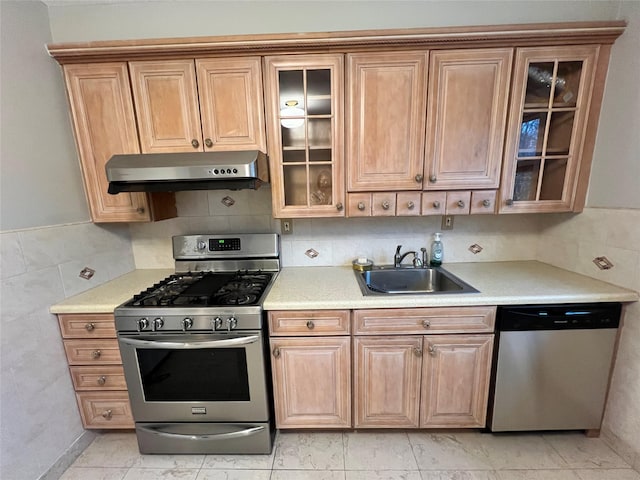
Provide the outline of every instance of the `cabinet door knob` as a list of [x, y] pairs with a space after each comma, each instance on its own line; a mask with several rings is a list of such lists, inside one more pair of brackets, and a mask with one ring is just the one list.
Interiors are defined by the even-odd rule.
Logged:
[[342, 211], [344, 207], [342, 203], [340, 202], [336, 204], [336, 208], [338, 211]]
[[307, 329], [308, 328], [310, 330], [314, 329], [315, 325], [313, 321], [310, 320], [306, 322]]
[[460, 200], [457, 202], [457, 206], [460, 208], [464, 208], [465, 206], [465, 202], [462, 200]]
[[422, 348], [418, 347], [414, 347], [413, 350], [415, 356], [420, 357], [422, 356]]
[[95, 324], [91, 322], [85, 324], [85, 329], [89, 332], [93, 331], [95, 328]]
[[434, 209], [439, 209], [440, 207], [440, 202], [438, 201], [434, 201], [433, 204]]
[[97, 380], [98, 385], [104, 385], [106, 383], [107, 377], [103, 375], [104, 376], [100, 376]]
[[430, 327], [430, 321], [425, 319], [425, 320], [422, 321], [422, 325], [425, 329]]
[[93, 359], [99, 359], [101, 356], [101, 351], [99, 350], [94, 350], [91, 355]]
[[410, 210], [414, 209], [415, 205], [413, 201], [409, 201], [408, 203], [407, 201], [407, 208]]
[[272, 353], [275, 358], [279, 358], [280, 356], [280, 349], [277, 347], [275, 347], [272, 352]]
[[387, 200], [383, 201], [381, 205], [384, 210], [388, 210], [390, 208], [390, 204], [389, 201], [385, 201]]
[[436, 183], [437, 179], [436, 175], [430, 175], [429, 180], [430, 183]]
[[110, 408], [102, 413], [103, 418], [104, 418], [107, 420], [111, 420], [112, 418], [112, 411]]
[[359, 202], [357, 206], [358, 210], [363, 211], [365, 210], [365, 203], [363, 202]]
[[513, 199], [509, 198], [511, 199], [507, 199], [505, 203], [509, 206], [513, 205], [514, 202]]
[[199, 146], [200, 145], [198, 140], [197, 139], [193, 139], [191, 142], [191, 146], [192, 144], [193, 148], [196, 148], [196, 150]]
[[490, 200], [486, 199], [484, 201], [483, 199], [482, 205], [485, 207], [490, 207], [491, 203]]
[[435, 356], [437, 352], [436, 347], [433, 345], [429, 345], [428, 350], [428, 351], [431, 356]]
[[422, 174], [418, 174], [414, 176], [415, 180], [415, 181], [419, 183], [422, 182], [423, 178], [423, 175]]
[[205, 146], [209, 148], [211, 148], [213, 146], [213, 142], [210, 138], [206, 138], [205, 141]]

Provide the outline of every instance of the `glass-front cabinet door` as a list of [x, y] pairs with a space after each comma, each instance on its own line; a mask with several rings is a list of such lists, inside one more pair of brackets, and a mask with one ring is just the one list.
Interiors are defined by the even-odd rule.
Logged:
[[598, 51], [598, 46], [577, 46], [573, 47], [522, 48], [517, 50], [512, 89], [512, 100], [505, 152], [500, 213], [547, 212], [571, 211], [573, 208], [595, 69]]
[[319, 217], [344, 216], [343, 139], [343, 55], [298, 55], [265, 57], [265, 93], [267, 100], [268, 147], [272, 182], [273, 210], [274, 217], [279, 218], [312, 216]]

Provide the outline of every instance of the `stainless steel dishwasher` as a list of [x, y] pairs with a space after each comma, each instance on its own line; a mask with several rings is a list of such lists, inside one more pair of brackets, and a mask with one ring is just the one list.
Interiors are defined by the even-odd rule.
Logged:
[[489, 412], [488, 428], [493, 431], [562, 430], [599, 429], [601, 422], [621, 311], [621, 303], [596, 303], [589, 304], [505, 306], [498, 309], [497, 324], [498, 337], [492, 384], [493, 392]]

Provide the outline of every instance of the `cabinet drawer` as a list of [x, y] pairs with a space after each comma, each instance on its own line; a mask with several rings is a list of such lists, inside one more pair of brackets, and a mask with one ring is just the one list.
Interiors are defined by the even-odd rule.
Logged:
[[471, 191], [450, 191], [446, 193], [446, 215], [469, 215], [470, 211]]
[[447, 192], [422, 192], [422, 215], [426, 216], [431, 215], [444, 215], [446, 207], [447, 196]]
[[64, 340], [64, 346], [69, 365], [85, 365], [98, 364], [102, 365], [111, 364], [121, 364], [122, 362], [117, 340], [105, 339], [97, 340]]
[[471, 197], [471, 201], [470, 214], [494, 214], [496, 209], [496, 190], [490, 190], [488, 191], [473, 191]]
[[398, 192], [396, 199], [396, 216], [419, 216], [421, 212], [421, 196], [420, 192]]
[[113, 314], [62, 314], [58, 316], [61, 333], [63, 338], [116, 338], [115, 323]]
[[349, 310], [328, 310], [324, 311], [275, 311], [269, 312], [269, 328], [271, 336], [289, 336], [348, 335], [350, 331], [349, 314]]
[[70, 371], [75, 390], [85, 391], [96, 390], [126, 390], [127, 388], [122, 366], [74, 366], [70, 367]]
[[134, 428], [134, 423], [129, 401], [128, 394], [126, 391], [116, 391], [112, 392], [86, 392], [76, 393], [77, 400], [84, 428], [97, 428], [104, 429], [108, 428], [121, 429]]
[[367, 217], [371, 216], [371, 194], [367, 193], [357, 193], [353, 194], [348, 194], [348, 211], [347, 213], [349, 217]]
[[396, 212], [396, 194], [392, 192], [382, 192], [378, 193], [372, 193], [372, 216], [395, 216]]
[[496, 307], [492, 306], [485, 307], [452, 307], [432, 308], [355, 310], [353, 317], [353, 329], [355, 335], [372, 335], [383, 334], [387, 335], [444, 333], [493, 332], [495, 319]]

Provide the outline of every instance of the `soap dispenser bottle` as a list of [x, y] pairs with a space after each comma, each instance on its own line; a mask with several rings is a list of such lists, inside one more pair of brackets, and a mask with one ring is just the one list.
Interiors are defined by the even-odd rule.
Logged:
[[438, 267], [442, 265], [444, 251], [443, 253], [443, 244], [441, 240], [441, 235], [443, 235], [439, 232], [434, 234], [434, 240], [431, 245], [431, 252], [430, 267]]

